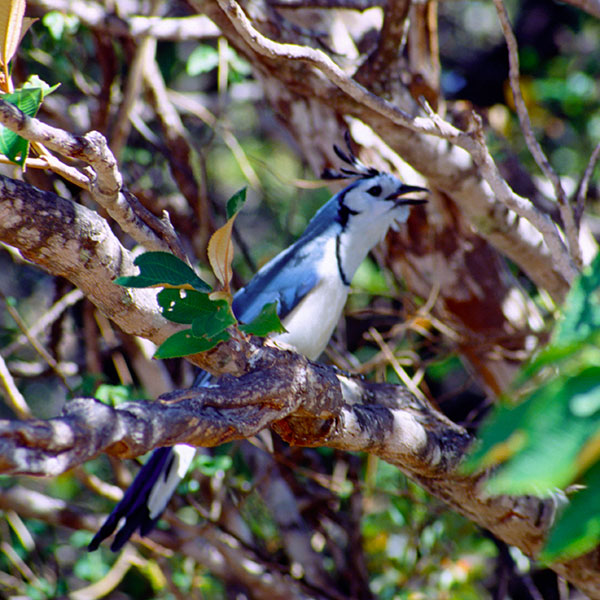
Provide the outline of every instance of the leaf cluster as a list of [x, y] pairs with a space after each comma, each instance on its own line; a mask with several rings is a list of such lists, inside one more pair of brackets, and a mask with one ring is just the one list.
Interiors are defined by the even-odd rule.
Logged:
[[[548, 561], [579, 555], [600, 543], [600, 514], [597, 507], [600, 494], [600, 256], [596, 258], [574, 284], [567, 298], [561, 319], [557, 324], [550, 343], [523, 369], [516, 381], [514, 394], [522, 399], [519, 405], [506, 401], [497, 408], [481, 432], [479, 444], [467, 467], [496, 466], [494, 474], [486, 484], [491, 494], [531, 494], [555, 497], [563, 507], [557, 522], [551, 532], [541, 558]], [[574, 486], [568, 503], [559, 491]]]
[[182, 260], [171, 254], [163, 252], [147, 252], [136, 257], [134, 263], [139, 269], [139, 275], [120, 277], [115, 282], [123, 286], [138, 288], [156, 287], [163, 288], [157, 295], [157, 302], [164, 317], [172, 322], [191, 326], [170, 336], [156, 351], [155, 357], [162, 359], [180, 357], [207, 351], [223, 341], [230, 339], [231, 334], [227, 329], [234, 326], [248, 335], [266, 336], [273, 332], [280, 333], [285, 331], [277, 314], [277, 304], [273, 302], [265, 305], [257, 317], [248, 324], [239, 324], [232, 310], [232, 295], [229, 287], [232, 276], [233, 244], [231, 238], [234, 220], [245, 201], [245, 188], [231, 197], [227, 204], [227, 222], [213, 234], [209, 242], [208, 251], [209, 260], [221, 289], [214, 290], [196, 274], [194, 270]]

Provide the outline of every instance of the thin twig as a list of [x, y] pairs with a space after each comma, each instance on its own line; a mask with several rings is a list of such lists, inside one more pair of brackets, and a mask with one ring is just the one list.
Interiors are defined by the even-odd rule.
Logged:
[[121, 581], [131, 567], [135, 565], [141, 566], [145, 564], [144, 560], [130, 544], [128, 544], [110, 569], [102, 578], [87, 586], [71, 592], [69, 596], [72, 600], [94, 600], [108, 595]]
[[[122, 101], [115, 122], [110, 139], [111, 148], [115, 156], [119, 157], [128, 137], [131, 127], [130, 116], [140, 95], [146, 63], [154, 59], [156, 44], [156, 39], [147, 34], [139, 39], [128, 74]], [[151, 10], [151, 16], [155, 16], [158, 6], [158, 1], [153, 0]]]
[[24, 138], [34, 142], [39, 142], [48, 148], [66, 157], [82, 161], [88, 165], [82, 168], [89, 178], [87, 188], [96, 202], [104, 208], [126, 233], [149, 250], [170, 251], [180, 255], [181, 251], [179, 242], [164, 234], [170, 228], [141, 205], [137, 199], [123, 189], [122, 178], [117, 162], [103, 135], [96, 131], [92, 131], [82, 136], [76, 136], [62, 129], [48, 125], [37, 119], [28, 116], [12, 104], [0, 99], [0, 123]]
[[584, 210], [588, 190], [589, 182], [593, 173], [597, 163], [600, 158], [600, 142], [594, 149], [591, 155], [578, 188], [575, 211], [575, 218], [577, 223], [579, 223]]
[[[44, 169], [49, 169], [79, 187], [86, 189], [89, 187], [89, 178], [87, 177], [77, 169], [64, 164], [62, 161], [51, 155], [44, 155], [38, 158], [27, 158], [25, 164], [25, 168]], [[17, 166], [15, 162], [0, 154], [0, 163]]]
[[582, 257], [577, 226], [575, 220], [572, 208], [569, 204], [563, 187], [560, 178], [552, 167], [534, 134], [527, 108], [521, 93], [520, 84], [520, 74], [517, 42], [511, 27], [503, 0], [494, 0], [495, 5], [507, 46], [509, 58], [509, 80], [517, 113], [526, 143], [534, 159], [543, 173], [553, 184], [571, 256], [578, 268], [582, 267]]
[[59, 364], [55, 359], [31, 333], [27, 325], [21, 317], [19, 313], [2, 291], [0, 293], [0, 297], [4, 300], [5, 306], [7, 311], [26, 337], [29, 342], [34, 349], [48, 365], [58, 376], [69, 391], [72, 391], [70, 386], [66, 379], [66, 375], [62, 371]]
[[6, 393], [5, 401], [7, 404], [20, 419], [27, 419], [32, 417], [32, 414], [25, 399], [18, 389], [14, 380], [2, 356], [0, 356], [0, 382]]
[[136, 40], [143, 36], [151, 36], [159, 40], [172, 40], [176, 41], [195, 40], [219, 36], [220, 32], [216, 25], [205, 15], [196, 15], [181, 17], [167, 17], [124, 14], [120, 10], [117, 18], [113, 11], [107, 9], [108, 3], [100, 3], [89, 0], [29, 0], [28, 5], [37, 7], [45, 13], [52, 11], [66, 13], [76, 16], [81, 23], [89, 28], [121, 37], [125, 36]]
[[228, 146], [234, 157], [240, 169], [252, 187], [257, 190], [261, 188], [259, 177], [251, 165], [240, 143], [232, 132], [230, 126], [221, 119], [219, 119], [204, 106], [193, 97], [172, 90], [168, 90], [168, 97], [172, 103], [181, 110], [186, 111], [199, 118], [222, 137], [224, 143]]
[[[40, 332], [46, 329], [59, 318], [62, 313], [69, 307], [75, 304], [84, 298], [83, 292], [78, 289], [73, 289], [62, 297], [45, 312], [29, 329], [30, 336], [38, 336]], [[7, 346], [1, 349], [4, 356], [9, 356], [19, 347], [25, 344], [28, 340], [25, 334], [21, 334], [17, 339]]]
[[404, 385], [416, 396], [424, 401], [425, 397], [413, 380], [401, 366], [388, 344], [386, 343], [381, 334], [375, 327], [369, 327], [369, 334], [378, 345], [386, 360], [392, 367]]
[[[536, 209], [530, 201], [515, 193], [501, 175], [486, 144], [485, 134], [481, 117], [477, 113], [472, 113], [472, 129], [455, 142], [468, 151], [479, 168], [483, 177], [487, 182], [498, 199], [508, 208], [512, 210], [521, 217], [529, 221], [541, 234], [555, 260], [557, 269], [570, 285], [577, 272], [571, 261], [567, 250], [557, 230], [556, 226], [548, 216]], [[438, 129], [440, 137], [446, 137], [446, 133], [452, 126], [435, 113], [423, 97], [420, 102], [432, 121]]]

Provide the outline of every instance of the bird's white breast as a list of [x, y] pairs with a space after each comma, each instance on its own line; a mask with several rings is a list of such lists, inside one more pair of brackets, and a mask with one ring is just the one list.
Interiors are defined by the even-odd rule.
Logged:
[[323, 257], [318, 266], [319, 282], [283, 321], [288, 332], [275, 337], [276, 340], [281, 341], [292, 346], [300, 353], [313, 360], [317, 358], [324, 350], [336, 326], [346, 301], [349, 289], [341, 280], [338, 269], [335, 250], [335, 236], [325, 241], [325, 251]]

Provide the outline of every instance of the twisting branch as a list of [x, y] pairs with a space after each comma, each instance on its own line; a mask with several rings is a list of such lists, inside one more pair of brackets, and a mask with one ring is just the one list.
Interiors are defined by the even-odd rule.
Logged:
[[75, 136], [61, 129], [50, 126], [33, 117], [29, 117], [12, 104], [0, 99], [0, 123], [27, 140], [39, 143], [63, 156], [83, 162], [90, 166], [83, 169], [88, 179], [88, 190], [96, 202], [104, 207], [121, 228], [149, 250], [171, 251], [184, 259], [184, 254], [178, 241], [169, 231], [167, 226], [148, 211], [122, 188], [122, 177], [115, 159], [107, 144], [103, 135], [96, 131], [89, 132], [83, 136]]
[[[251, 50], [277, 64], [298, 61], [312, 65], [352, 100], [352, 109], [347, 104], [338, 107], [363, 118], [366, 110], [375, 112], [394, 124], [418, 133], [439, 137], [467, 151], [480, 170], [483, 177], [498, 199], [517, 214], [503, 215], [496, 209], [492, 209], [497, 231], [489, 231], [490, 227], [483, 221], [481, 214], [472, 216], [483, 229], [482, 233], [503, 252], [523, 268], [538, 285], [547, 289], [560, 302], [577, 271], [571, 263], [568, 253], [555, 226], [528, 201], [514, 193], [500, 174], [477, 126], [473, 131], [461, 131], [438, 116], [414, 117], [384, 99], [373, 94], [351, 78], [341, 69], [321, 50], [296, 45], [276, 42], [266, 37], [254, 27], [235, 0], [215, 0], [237, 33]], [[540, 254], [544, 254], [544, 262], [549, 262], [546, 269], [540, 269], [540, 260], [532, 261], [533, 257], [540, 259]], [[558, 272], [562, 282], [550, 281], [550, 274]], [[479, 213], [484, 212], [489, 220], [489, 210], [483, 211], [479, 207]], [[202, 5], [202, 0], [193, 0], [195, 5]], [[544, 243], [548, 251], [539, 248]], [[532, 229], [529, 224], [533, 225], [537, 232]]]
[[495, 5], [507, 46], [509, 58], [509, 80], [517, 113], [523, 134], [528, 147], [537, 164], [545, 176], [551, 181], [554, 188], [571, 256], [578, 267], [582, 267], [582, 257], [577, 226], [572, 208], [569, 204], [563, 187], [559, 177], [548, 160], [534, 134], [528, 111], [521, 93], [520, 82], [520, 73], [517, 41], [511, 27], [506, 9], [503, 0], [494, 0]]
[[20, 250], [23, 255], [51, 274], [63, 276], [84, 292], [88, 298], [125, 331], [150, 339], [159, 344], [177, 329], [160, 315], [153, 290], [126, 289], [114, 284], [112, 280], [121, 275], [130, 275], [136, 272], [131, 254], [121, 244], [104, 219], [95, 212], [52, 193], [39, 190], [23, 182], [0, 176], [0, 240]]
[[355, 75], [355, 80], [370, 89], [379, 88], [389, 84], [389, 67], [397, 60], [400, 53], [400, 46], [405, 33], [410, 4], [410, 0], [393, 0], [385, 4], [384, 11], [384, 18], [379, 37], [377, 47], [374, 51], [361, 66]]
[[136, 39], [142, 36], [151, 36], [158, 39], [182, 41], [199, 39], [218, 36], [220, 32], [207, 16], [200, 15], [176, 18], [138, 15], [118, 15], [107, 9], [107, 5], [87, 0], [30, 0], [27, 5], [35, 7], [45, 12], [57, 11], [67, 14], [75, 15], [81, 23], [90, 28], [107, 32], [115, 36], [126, 36]]
[[[156, 544], [190, 558], [207, 567], [215, 575], [224, 580], [233, 578], [253, 591], [253, 597], [262, 600], [315, 600], [314, 588], [303, 593], [303, 585], [290, 576], [274, 570], [267, 573], [257, 568], [260, 558], [232, 536], [221, 531], [216, 527], [208, 527], [204, 524], [194, 527], [172, 522], [169, 532], [157, 530], [152, 533], [152, 541], [146, 544], [156, 549]], [[101, 518], [84, 512], [64, 501], [50, 497], [42, 493], [17, 485], [4, 490], [0, 497], [0, 510], [15, 510], [20, 516], [34, 519], [50, 524], [80, 530], [96, 531], [101, 526]], [[315, 597], [331, 599], [331, 595], [323, 594]], [[75, 599], [77, 592], [73, 592], [69, 597]], [[95, 598], [100, 596], [94, 595], [85, 598]], [[198, 538], [202, 538], [202, 544], [198, 543]]]
[[227, 370], [236, 376], [226, 375], [208, 387], [179, 390], [162, 396], [154, 403], [125, 403], [113, 408], [93, 399], [81, 398], [68, 402], [61, 416], [47, 421], [34, 420], [18, 422], [0, 421], [0, 471], [7, 473], [22, 473], [40, 475], [56, 475], [103, 452], [120, 457], [137, 456], [156, 447], [186, 442], [207, 447], [252, 436], [271, 425], [289, 442], [296, 445], [328, 445], [349, 450], [367, 450], [424, 477], [439, 476], [454, 469], [464, 452], [470, 439], [466, 432], [402, 387], [388, 384], [375, 384], [340, 374], [332, 368], [312, 363], [300, 355], [268, 345], [255, 338], [248, 340], [235, 337], [197, 358], [203, 367], [212, 372]]
[[[328, 446], [347, 451], [364, 451], [374, 454], [395, 465], [429, 491], [472, 520], [533, 557], [539, 550], [558, 507], [552, 498], [544, 500], [530, 496], [512, 497], [507, 496], [489, 497], [481, 488], [482, 476], [467, 477], [456, 470], [470, 440], [466, 432], [401, 386], [371, 383], [343, 375], [331, 368], [312, 363], [297, 354], [262, 344], [260, 340], [244, 340], [238, 337], [201, 356], [205, 366], [216, 372], [228, 364], [237, 376], [224, 376], [209, 387], [176, 391], [150, 403], [126, 403], [114, 408], [93, 399], [79, 398], [67, 404], [62, 416], [47, 421], [33, 420], [18, 422], [0, 421], [0, 471], [7, 473], [57, 474], [102, 452], [122, 457], [139, 455], [155, 447], [185, 442], [195, 445], [212, 446], [229, 440], [249, 437], [270, 426], [292, 444], [306, 446]], [[598, 555], [594, 553], [552, 567], [593, 596], [600, 592], [600, 583], [583, 579], [582, 570], [591, 569]]]
[[5, 402], [19, 418], [24, 419], [31, 418], [32, 414], [26, 400], [21, 393], [18, 388], [2, 356], [0, 356], [0, 386], [4, 389], [5, 395]]
[[[73, 289], [62, 297], [47, 310], [29, 329], [30, 336], [37, 336], [42, 332], [48, 329], [61, 315], [67, 308], [75, 304], [84, 298], [82, 291], [78, 289]], [[18, 348], [28, 343], [27, 336], [23, 333], [9, 344], [2, 348], [2, 355], [9, 356]]]

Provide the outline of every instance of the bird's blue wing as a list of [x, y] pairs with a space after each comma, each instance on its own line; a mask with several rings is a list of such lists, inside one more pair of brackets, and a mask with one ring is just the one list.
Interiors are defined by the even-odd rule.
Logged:
[[[254, 276], [250, 282], [235, 295], [232, 308], [237, 318], [243, 322], [250, 322], [259, 314], [265, 304], [277, 301], [279, 318], [283, 320], [319, 282], [318, 266], [324, 254], [324, 248], [314, 239], [321, 229], [315, 225], [310, 231], [311, 235], [304, 237], [269, 262]], [[155, 450], [124, 495], [90, 543], [89, 550], [95, 550], [103, 540], [112, 534], [124, 518], [123, 522], [111, 546], [112, 551], [118, 551], [136, 530], [142, 535], [148, 534], [156, 524], [178, 480], [179, 460], [189, 464], [191, 458], [185, 458], [176, 445]], [[210, 382], [210, 375], [202, 371], [195, 381], [194, 387], [200, 387]], [[158, 508], [150, 506], [158, 495], [160, 500]]]
[[281, 320], [285, 319], [301, 301], [319, 282], [318, 265], [323, 255], [323, 250], [314, 243], [297, 243], [265, 265], [252, 279], [247, 286], [239, 290], [235, 295], [232, 307], [235, 315], [240, 321], [247, 323], [253, 320], [260, 312], [265, 304], [276, 302], [278, 315]]

